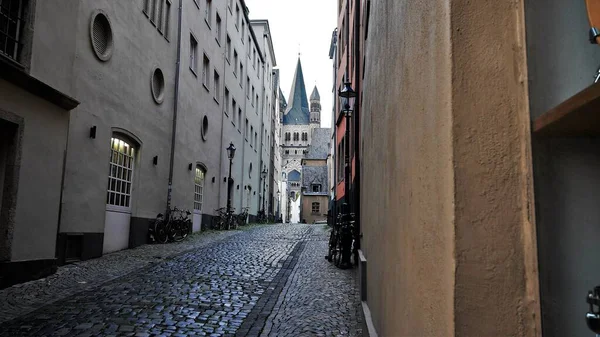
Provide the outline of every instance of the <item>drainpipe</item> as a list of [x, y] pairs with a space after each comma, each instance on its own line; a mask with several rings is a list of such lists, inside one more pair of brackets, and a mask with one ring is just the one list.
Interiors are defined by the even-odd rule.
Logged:
[[[223, 108], [221, 128], [221, 141], [219, 149], [220, 156], [219, 169], [219, 175], [218, 186], [220, 186], [221, 182], [220, 178], [223, 173], [223, 156], [225, 152], [224, 149], [224, 137], [225, 119], [224, 112], [229, 106], [229, 101], [225, 102], [225, 88], [222, 94], [224, 104], [222, 104]], [[223, 55], [223, 80], [225, 84], [226, 84], [226, 74], [227, 56], [228, 58], [227, 49]], [[218, 187], [218, 207], [222, 206], [221, 205], [221, 192], [222, 188]], [[228, 16], [225, 12], [225, 17], [224, 27], [227, 28], [228, 22]], [[231, 118], [234, 118], [235, 111], [230, 111]], [[227, 30], [225, 30], [225, 45], [227, 42]], [[229, 181], [227, 181], [226, 189], [229, 189]], [[227, 174], [231, 174], [231, 167], [229, 173]], [[229, 11], [226, 7], [225, 11]], [[229, 197], [226, 202], [227, 204]], [[225, 85], [224, 88], [227, 86]]]
[[361, 91], [361, 72], [360, 66], [362, 58], [360, 54], [361, 33], [360, 20], [361, 0], [355, 0], [355, 25], [354, 29], [355, 67], [355, 88], [357, 95], [357, 99], [355, 100], [354, 117], [354, 160], [355, 164], [354, 195], [354, 208], [356, 228], [355, 238], [357, 245], [357, 249], [361, 249], [361, 244], [360, 199], [360, 131], [360, 107], [362, 98]]
[[169, 176], [168, 184], [167, 207], [166, 214], [168, 214], [171, 208], [172, 189], [174, 169], [175, 144], [176, 140], [177, 124], [179, 92], [180, 69], [181, 59], [181, 45], [182, 23], [182, 12], [183, 0], [179, 0], [178, 17], [178, 26], [177, 49], [177, 57], [175, 79], [174, 107], [173, 112], [171, 147], [170, 159]]

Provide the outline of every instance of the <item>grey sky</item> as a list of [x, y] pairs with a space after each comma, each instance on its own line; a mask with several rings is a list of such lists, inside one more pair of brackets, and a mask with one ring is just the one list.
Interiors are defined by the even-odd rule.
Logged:
[[332, 87], [332, 62], [328, 56], [332, 33], [337, 24], [336, 0], [246, 0], [250, 19], [268, 19], [271, 30], [277, 63], [281, 76], [281, 88], [287, 100], [288, 100], [299, 51], [300, 52], [307, 92], [309, 97], [316, 83], [319, 90], [322, 108], [321, 125], [325, 127], [331, 127]]

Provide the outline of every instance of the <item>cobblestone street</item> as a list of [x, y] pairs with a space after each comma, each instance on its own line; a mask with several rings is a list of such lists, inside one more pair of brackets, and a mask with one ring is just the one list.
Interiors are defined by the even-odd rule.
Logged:
[[[143, 265], [133, 272], [131, 266], [120, 272], [107, 270], [113, 276], [86, 286], [53, 302], [53, 287], [61, 278], [70, 279], [61, 269], [53, 284], [39, 280], [0, 291], [0, 312], [4, 312], [5, 323], [0, 324], [0, 336], [360, 336], [359, 302], [355, 280], [355, 270], [342, 271], [332, 266], [325, 260], [328, 232], [326, 226], [286, 225], [263, 226], [236, 232], [217, 233], [215, 239], [186, 247], [170, 258]], [[6, 312], [21, 300], [17, 296], [36, 297], [32, 291], [49, 284], [43, 303], [51, 303], [8, 321]], [[119, 253], [128, 262], [127, 255], [139, 251], [136, 249]], [[101, 265], [102, 260], [116, 255], [110, 254], [102, 258], [89, 262]], [[26, 301], [32, 309], [37, 302], [30, 300]]]

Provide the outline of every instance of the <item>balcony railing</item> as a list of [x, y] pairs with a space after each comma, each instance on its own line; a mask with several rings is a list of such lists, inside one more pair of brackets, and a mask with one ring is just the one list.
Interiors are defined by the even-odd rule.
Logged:
[[18, 62], [18, 59], [22, 44], [21, 39], [24, 24], [23, 15], [24, 0], [0, 0], [0, 54]]

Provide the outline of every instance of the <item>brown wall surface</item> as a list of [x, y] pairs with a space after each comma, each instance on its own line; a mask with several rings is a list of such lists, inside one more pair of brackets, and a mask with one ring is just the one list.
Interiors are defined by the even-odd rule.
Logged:
[[448, 0], [421, 2], [403, 1], [371, 2], [371, 16], [365, 51], [366, 61], [361, 129], [363, 145], [361, 194], [363, 243], [362, 248], [367, 260], [367, 300], [378, 334], [384, 336], [536, 336], [540, 334], [534, 225], [531, 186], [529, 125], [523, 26], [523, 3], [519, 2]]
[[[305, 219], [308, 224], [310, 224], [317, 220], [327, 220], [328, 205], [329, 199], [327, 195], [323, 196], [312, 196], [302, 195], [302, 218]], [[320, 214], [312, 214], [312, 202], [320, 202]]]
[[379, 336], [453, 336], [454, 277], [452, 141], [450, 37], [449, 6], [447, 1], [403, 1], [372, 1], [369, 31], [365, 52], [366, 60], [361, 128], [362, 132], [361, 222], [364, 235], [362, 245], [367, 262], [367, 300]]

